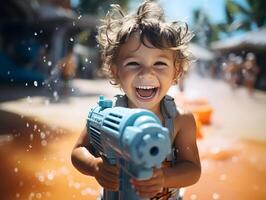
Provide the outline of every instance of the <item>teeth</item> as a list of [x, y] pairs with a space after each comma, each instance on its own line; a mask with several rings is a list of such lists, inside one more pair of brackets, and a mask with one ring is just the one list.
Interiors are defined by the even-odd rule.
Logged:
[[154, 89], [156, 87], [152, 86], [137, 86], [138, 89]]

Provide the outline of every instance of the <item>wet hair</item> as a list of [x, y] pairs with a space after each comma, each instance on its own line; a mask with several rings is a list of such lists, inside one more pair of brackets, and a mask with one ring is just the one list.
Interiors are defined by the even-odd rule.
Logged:
[[188, 44], [194, 35], [189, 31], [186, 23], [177, 21], [171, 22], [165, 22], [164, 17], [164, 13], [157, 3], [152, 2], [148, 0], [143, 2], [135, 13], [125, 15], [119, 5], [113, 3], [110, 10], [102, 21], [102, 25], [98, 27], [98, 34], [96, 37], [101, 49], [103, 64], [102, 68], [105, 74], [111, 79], [113, 84], [117, 84], [117, 78], [112, 74], [111, 65], [116, 62], [116, 57], [119, 51], [119, 47], [125, 43], [126, 43], [130, 36], [135, 33], [139, 33], [140, 42], [147, 47], [151, 48], [151, 46], [147, 45], [147, 41], [155, 48], [172, 50], [176, 52], [175, 60], [176, 74], [175, 82], [186, 71], [189, 64], [193, 57], [187, 49]]

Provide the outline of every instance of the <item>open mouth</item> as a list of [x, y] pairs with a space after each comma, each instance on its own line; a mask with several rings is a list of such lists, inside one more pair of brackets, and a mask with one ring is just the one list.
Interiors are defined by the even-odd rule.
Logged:
[[153, 98], [156, 94], [158, 90], [158, 87], [150, 86], [139, 86], [137, 87], [136, 88], [136, 93], [139, 98], [143, 100], [148, 100]]

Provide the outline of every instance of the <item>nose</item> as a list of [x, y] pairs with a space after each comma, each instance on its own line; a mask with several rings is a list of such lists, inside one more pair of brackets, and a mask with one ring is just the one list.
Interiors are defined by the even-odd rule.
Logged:
[[140, 79], [142, 77], [143, 78], [147, 78], [155, 76], [154, 75], [154, 71], [152, 67], [150, 66], [146, 67], [142, 67], [142, 70], [141, 70], [139, 75]]

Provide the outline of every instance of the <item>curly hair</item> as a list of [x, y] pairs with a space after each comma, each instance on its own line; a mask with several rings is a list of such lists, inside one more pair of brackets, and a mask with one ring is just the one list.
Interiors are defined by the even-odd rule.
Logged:
[[159, 6], [158, 4], [148, 0], [143, 2], [135, 13], [125, 15], [120, 6], [116, 4], [112, 4], [110, 10], [102, 21], [101, 19], [102, 24], [98, 28], [98, 34], [96, 37], [97, 41], [101, 48], [101, 52], [103, 63], [102, 70], [111, 79], [111, 83], [117, 84], [117, 77], [114, 77], [111, 71], [111, 66], [115, 61], [120, 46], [125, 43], [133, 33], [138, 33], [141, 43], [147, 47], [152, 48], [145, 43], [147, 41], [155, 48], [172, 50], [176, 52], [175, 61], [175, 66], [178, 73], [174, 81], [177, 82], [178, 78], [186, 71], [193, 58], [192, 54], [187, 49], [188, 44], [194, 35], [189, 31], [186, 23], [178, 21], [170, 22], [165, 22], [163, 10]]

